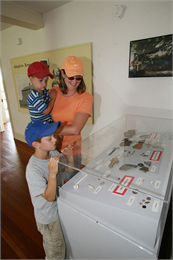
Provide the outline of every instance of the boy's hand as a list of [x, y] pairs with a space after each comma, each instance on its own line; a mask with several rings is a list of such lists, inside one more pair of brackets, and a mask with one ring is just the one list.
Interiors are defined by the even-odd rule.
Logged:
[[57, 91], [55, 89], [51, 89], [49, 92], [50, 99], [56, 100], [54, 99], [56, 99]]
[[58, 166], [59, 160], [59, 156], [57, 155], [58, 156], [51, 157], [48, 163], [49, 174], [56, 176], [58, 172]]
[[51, 157], [48, 163], [49, 175], [47, 187], [44, 193], [42, 193], [42, 195], [47, 201], [51, 202], [55, 200], [56, 196], [56, 176], [58, 172], [58, 168], [59, 156], [57, 155], [58, 156]]

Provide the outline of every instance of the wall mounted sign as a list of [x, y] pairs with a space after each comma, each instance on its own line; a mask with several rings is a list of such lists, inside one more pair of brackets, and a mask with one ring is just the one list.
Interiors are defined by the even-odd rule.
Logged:
[[[54, 79], [49, 78], [48, 85], [48, 89], [54, 86], [58, 86], [58, 78], [60, 70], [62, 65], [62, 61], [67, 57], [71, 55], [72, 56], [76, 56], [81, 58], [83, 62], [84, 66], [84, 72], [85, 78], [84, 78], [87, 90], [92, 95], [92, 71], [91, 48], [91, 43], [86, 43], [67, 47], [61, 48], [33, 54], [20, 57], [14, 58], [10, 60], [15, 88], [16, 92], [16, 96], [18, 105], [19, 112], [29, 113], [28, 108], [27, 99], [28, 95], [32, 88], [32, 84], [31, 84], [27, 75], [27, 71], [28, 67], [32, 62], [39, 61], [46, 63], [49, 67], [50, 72], [54, 75]], [[88, 123], [91, 124], [93, 123], [93, 117], [88, 119]]]

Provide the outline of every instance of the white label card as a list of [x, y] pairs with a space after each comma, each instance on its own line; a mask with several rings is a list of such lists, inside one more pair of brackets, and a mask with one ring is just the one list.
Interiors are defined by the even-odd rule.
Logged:
[[138, 178], [135, 184], [137, 185], [141, 185], [144, 181], [144, 179], [140, 177], [141, 178]]
[[116, 184], [112, 184], [110, 188], [107, 190], [112, 192], [114, 189], [115, 189], [117, 185]]
[[131, 195], [129, 199], [126, 204], [126, 205], [131, 206], [132, 206], [133, 203], [136, 197], [137, 196], [132, 195], [132, 197]]
[[96, 164], [99, 164], [105, 160], [101, 159], [97, 161]]
[[116, 156], [119, 160], [121, 158], [124, 152], [123, 150]]
[[160, 201], [158, 200], [154, 200], [152, 207], [152, 211], [154, 212], [158, 212], [159, 208]]
[[111, 171], [107, 170], [103, 176], [103, 177], [107, 177], [106, 178], [110, 176]]
[[98, 193], [102, 188], [102, 186], [98, 186], [93, 193], [94, 194], [98, 194]]
[[96, 167], [95, 170], [99, 170], [102, 166], [103, 165], [100, 165]]
[[161, 182], [161, 181], [156, 180], [155, 185], [154, 183], [154, 188], [159, 189]]
[[150, 153], [150, 151], [147, 151], [145, 154], [145, 155], [149, 155]]
[[105, 163], [105, 166], [107, 166], [111, 163], [110, 159], [109, 161]]
[[156, 168], [157, 167], [153, 165], [151, 169], [151, 172], [155, 172]]

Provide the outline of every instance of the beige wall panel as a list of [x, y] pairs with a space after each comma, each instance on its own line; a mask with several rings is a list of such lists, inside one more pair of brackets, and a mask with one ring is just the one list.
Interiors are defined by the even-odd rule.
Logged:
[[[27, 76], [27, 70], [29, 65], [33, 62], [43, 60], [48, 60], [51, 74], [55, 68], [61, 68], [63, 60], [68, 56], [76, 56], [81, 58], [83, 62], [84, 66], [84, 75], [85, 75], [84, 79], [87, 87], [87, 91], [93, 95], [92, 82], [92, 70], [91, 47], [91, 43], [82, 44], [63, 48], [42, 52], [33, 54], [20, 57], [14, 58], [10, 60], [15, 88], [17, 101], [18, 105], [19, 111], [25, 113], [29, 113], [27, 106], [27, 96], [30, 91], [32, 87]], [[48, 89], [52, 88], [52, 83], [58, 80], [54, 79], [49, 79], [48, 84]], [[91, 124], [93, 123], [93, 117], [88, 119], [88, 123]]]

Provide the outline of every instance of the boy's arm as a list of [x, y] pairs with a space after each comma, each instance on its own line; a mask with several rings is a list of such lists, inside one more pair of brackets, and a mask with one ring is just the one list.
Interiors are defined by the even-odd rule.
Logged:
[[50, 101], [47, 108], [43, 111], [43, 114], [47, 115], [50, 114], [51, 111], [54, 105], [55, 99], [56, 99], [57, 91], [54, 89], [53, 89], [49, 92], [50, 100]]
[[47, 201], [51, 201], [50, 202], [55, 200], [56, 196], [56, 187], [57, 185], [56, 176], [58, 172], [58, 168], [59, 156], [57, 155], [58, 156], [51, 157], [48, 163], [49, 175], [47, 187], [45, 191], [42, 195]]
[[49, 103], [47, 108], [43, 111], [43, 114], [46, 115], [50, 114], [51, 111], [53, 107], [55, 100], [56, 99], [51, 99]]

